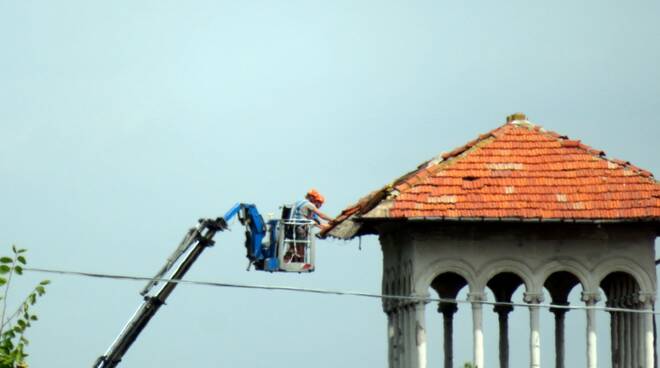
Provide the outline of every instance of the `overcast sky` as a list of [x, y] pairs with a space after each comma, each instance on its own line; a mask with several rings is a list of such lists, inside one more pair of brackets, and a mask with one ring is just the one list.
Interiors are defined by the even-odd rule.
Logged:
[[[297, 200], [312, 186], [328, 198], [324, 210], [331, 215], [437, 154], [448, 151], [504, 123], [508, 114], [521, 110], [534, 122], [660, 175], [660, 123], [660, 3], [656, 1], [448, 1], [67, 1], [0, 1], [0, 247], [6, 255], [12, 243], [29, 249], [28, 258], [32, 267], [152, 276], [197, 218], [220, 216], [237, 201], [256, 203], [263, 213], [277, 212], [279, 205]], [[181, 286], [124, 358], [123, 367], [343, 367], [386, 366], [386, 321], [379, 300], [274, 292]], [[41, 318], [29, 332], [32, 367], [88, 367], [102, 354], [141, 301], [138, 292], [144, 283], [29, 274], [10, 293], [15, 299], [34, 282], [47, 277], [54, 281], [36, 310]], [[216, 246], [206, 251], [188, 275], [189, 279], [379, 292], [382, 256], [375, 236], [350, 242], [318, 241], [316, 273], [299, 275], [246, 272], [242, 228], [235, 222], [231, 232], [218, 234]], [[583, 312], [569, 312], [568, 366], [585, 366]], [[512, 321], [512, 366], [527, 365], [527, 310], [517, 309]], [[457, 317], [455, 364], [471, 360], [470, 309], [463, 307]], [[430, 367], [441, 365], [441, 320], [434, 305], [427, 305]], [[486, 360], [494, 366], [497, 358], [495, 313], [486, 313]], [[543, 312], [543, 365], [552, 366], [552, 323], [548, 311]], [[607, 314], [599, 313], [600, 366], [607, 367]]]

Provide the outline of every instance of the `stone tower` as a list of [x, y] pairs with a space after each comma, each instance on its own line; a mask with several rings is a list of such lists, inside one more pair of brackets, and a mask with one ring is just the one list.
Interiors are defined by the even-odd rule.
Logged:
[[[556, 367], [564, 367], [564, 318], [570, 290], [581, 286], [583, 305], [590, 307], [603, 298], [610, 309], [611, 324], [599, 328], [610, 329], [612, 368], [654, 367], [654, 321], [652, 311], [656, 288], [654, 240], [660, 233], [660, 187], [651, 174], [626, 162], [607, 158], [603, 152], [530, 123], [522, 113], [507, 117], [507, 123], [450, 152], [424, 163], [416, 169], [367, 196], [341, 213], [322, 234], [345, 239], [367, 234], [378, 234], [383, 252], [383, 272], [382, 289], [384, 294], [427, 298], [430, 286], [444, 299], [454, 299], [459, 291], [467, 285], [472, 314], [473, 358], [476, 367], [485, 368], [482, 320], [486, 288], [491, 290], [498, 304], [493, 308], [499, 319], [499, 367], [509, 367], [508, 315], [514, 307], [506, 304], [517, 289], [522, 286], [530, 318], [530, 367], [539, 367], [542, 346], [539, 331], [540, 303], [553, 303]], [[426, 367], [425, 302], [411, 299], [383, 299], [383, 309], [388, 317], [389, 366], [393, 368]], [[438, 311], [444, 316], [444, 368], [453, 368], [453, 316], [459, 306], [451, 302], [439, 302]], [[586, 307], [587, 363], [589, 368], [597, 368], [595, 310]], [[614, 308], [637, 309], [643, 313], [619, 312]], [[544, 300], [544, 288], [552, 300]]]

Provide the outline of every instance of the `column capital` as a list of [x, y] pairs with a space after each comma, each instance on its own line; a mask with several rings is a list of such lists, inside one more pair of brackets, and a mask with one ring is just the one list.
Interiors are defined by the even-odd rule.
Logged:
[[458, 308], [457, 303], [441, 302], [438, 305], [438, 312], [449, 317], [454, 315]]
[[601, 296], [600, 292], [584, 292], [584, 290], [581, 294], [581, 301], [585, 302], [587, 305], [591, 305], [595, 304], [601, 300]]
[[503, 315], [508, 315], [515, 308], [511, 305], [507, 304], [497, 304], [493, 306], [493, 311], [498, 314]]
[[414, 299], [409, 299], [406, 304], [408, 306], [415, 308], [424, 308], [426, 304], [430, 303], [429, 299], [428, 301], [429, 296], [428, 294], [426, 295], [422, 295], [415, 294], [411, 295]]
[[486, 297], [485, 293], [481, 292], [469, 292], [467, 296], [467, 300], [471, 302], [481, 302], [486, 301]]
[[423, 307], [430, 302], [428, 299], [430, 295], [421, 295], [413, 294], [408, 296], [410, 298], [396, 299], [383, 299], [383, 309], [385, 313], [392, 311], [396, 311], [402, 309]]
[[656, 295], [655, 293], [643, 292], [639, 292], [635, 294], [635, 297], [636, 301], [641, 302], [639, 303], [648, 304], [647, 303], [652, 305], [654, 304], [656, 299]]
[[569, 309], [567, 308], [561, 308], [561, 306], [565, 306], [567, 307], [571, 304], [567, 301], [555, 302], [553, 300], [552, 304], [556, 306], [555, 307], [551, 307], [550, 306], [549, 311], [555, 314], [555, 315], [568, 313]]
[[536, 293], [526, 292], [525, 291], [523, 300], [527, 303], [532, 304], [539, 304], [543, 302], [544, 300], [544, 295], [541, 293]]

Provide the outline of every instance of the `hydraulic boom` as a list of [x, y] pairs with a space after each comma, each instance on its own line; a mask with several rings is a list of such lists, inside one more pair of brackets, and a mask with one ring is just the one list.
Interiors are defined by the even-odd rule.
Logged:
[[[246, 229], [246, 239], [245, 244], [249, 261], [248, 270], [253, 264], [257, 270], [276, 272], [310, 272], [314, 270], [314, 245], [312, 233], [312, 221], [292, 218], [291, 207], [284, 206], [282, 218], [265, 222], [254, 204], [237, 203], [224, 216], [214, 219], [200, 219], [198, 225], [188, 231], [184, 238], [163, 266], [140, 293], [145, 299], [104, 355], [98, 358], [92, 368], [115, 368], [136, 339], [166, 300], [205, 248], [214, 245], [213, 239], [217, 232], [226, 230], [231, 219], [237, 216]], [[165, 281], [158, 290], [151, 294], [152, 289], [161, 281]], [[164, 277], [172, 270], [171, 276]]]

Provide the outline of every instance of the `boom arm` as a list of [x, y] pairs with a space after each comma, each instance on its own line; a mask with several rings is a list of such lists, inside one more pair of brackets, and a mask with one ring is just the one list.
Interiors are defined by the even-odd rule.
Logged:
[[[132, 344], [166, 300], [189, 269], [205, 248], [214, 244], [213, 238], [218, 231], [222, 231], [228, 228], [227, 223], [237, 215], [246, 228], [250, 238], [246, 243], [248, 250], [248, 257], [252, 263], [258, 257], [261, 250], [256, 244], [260, 244], [266, 233], [266, 227], [261, 216], [255, 206], [251, 204], [238, 203], [227, 212], [223, 217], [215, 219], [200, 219], [197, 227], [190, 229], [173, 254], [168, 258], [166, 263], [141, 292], [144, 297], [144, 301], [103, 356], [99, 357], [94, 364], [92, 368], [111, 368], [116, 367]], [[167, 282], [152, 296], [148, 295], [151, 290], [175, 264], [180, 257], [189, 250], [192, 245], [193, 247], [179, 264]]]

